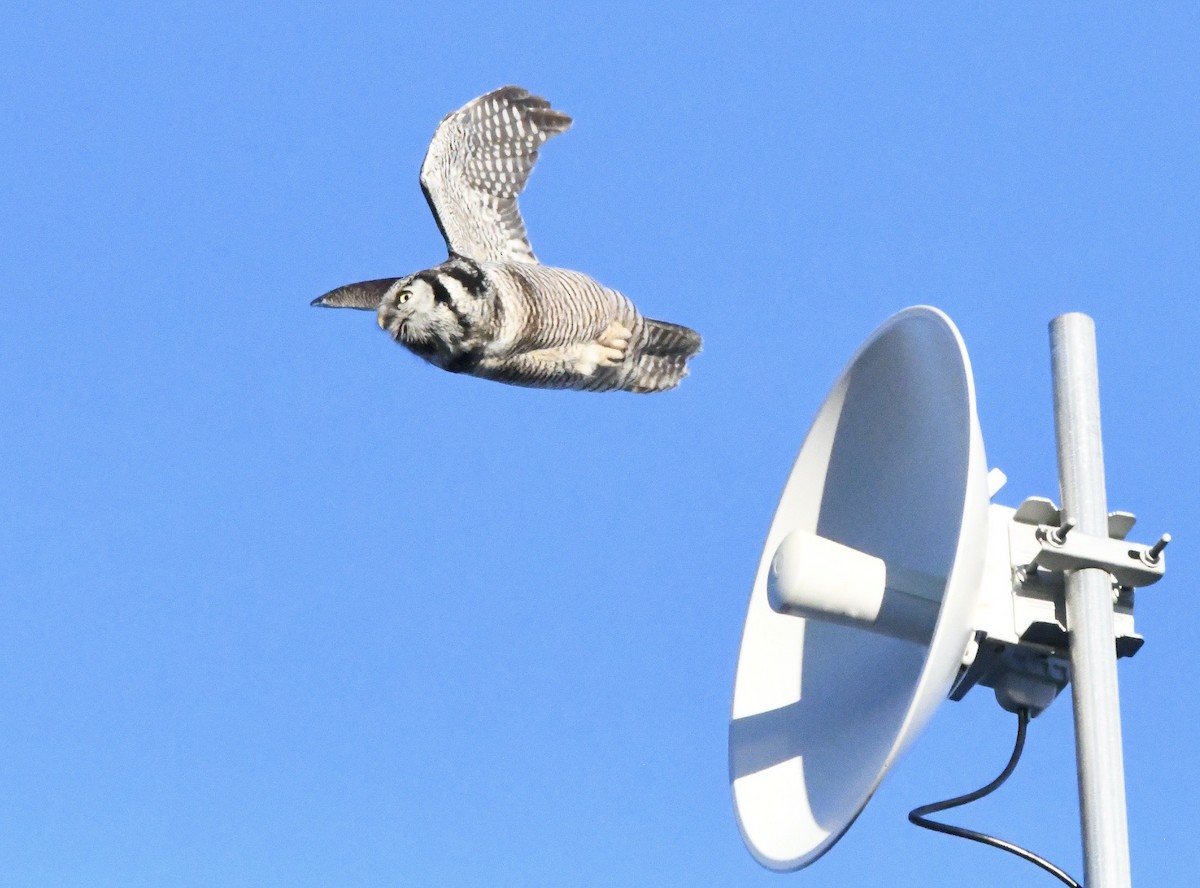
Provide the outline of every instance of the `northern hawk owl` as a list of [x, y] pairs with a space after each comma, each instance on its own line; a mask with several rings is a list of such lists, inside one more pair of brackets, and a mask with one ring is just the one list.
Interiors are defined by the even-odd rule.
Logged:
[[435, 132], [421, 168], [420, 184], [449, 251], [446, 262], [405, 277], [365, 281], [340, 287], [314, 300], [313, 305], [375, 310], [379, 326], [416, 355], [446, 370], [523, 386], [600, 391], [658, 392], [674, 388], [687, 373], [687, 361], [701, 350], [701, 337], [689, 328], [643, 317], [628, 298], [579, 272], [539, 264], [529, 244], [517, 201], [545, 141], [571, 127], [571, 118], [520, 87], [506, 86], [475, 99], [443, 119]]

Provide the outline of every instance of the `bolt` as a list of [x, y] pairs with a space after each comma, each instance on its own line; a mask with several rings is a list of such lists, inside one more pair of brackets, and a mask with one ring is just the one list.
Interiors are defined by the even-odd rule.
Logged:
[[1063, 545], [1069, 532], [1076, 526], [1076, 522], [1072, 519], [1064, 519], [1059, 528], [1050, 530], [1047, 536], [1049, 542], [1054, 545], [1059, 546]]
[[1164, 533], [1156, 543], [1142, 555], [1142, 560], [1151, 565], [1158, 563], [1162, 552], [1172, 539], [1170, 533]]

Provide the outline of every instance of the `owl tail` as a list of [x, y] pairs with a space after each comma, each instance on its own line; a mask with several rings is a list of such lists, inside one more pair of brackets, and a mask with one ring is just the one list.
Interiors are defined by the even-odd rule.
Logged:
[[626, 390], [636, 393], [650, 393], [663, 391], [675, 388], [688, 373], [687, 361], [701, 351], [702, 340], [699, 334], [687, 327], [647, 318], [636, 364], [629, 380], [625, 386]]

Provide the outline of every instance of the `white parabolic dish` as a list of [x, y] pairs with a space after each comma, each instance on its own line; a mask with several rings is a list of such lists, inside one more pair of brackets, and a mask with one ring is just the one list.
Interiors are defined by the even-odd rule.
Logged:
[[[743, 839], [758, 862], [780, 872], [805, 867], [831, 848], [860, 813], [890, 766], [919, 733], [950, 689], [971, 634], [971, 620], [980, 588], [986, 542], [988, 497], [985, 459], [968, 356], [959, 333], [947, 316], [930, 307], [913, 307], [892, 316], [865, 342], [826, 398], [799, 453], [775, 514], [756, 574], [743, 633], [734, 692], [729, 743], [732, 796]], [[779, 542], [798, 529], [878, 557], [892, 567], [944, 579], [936, 624], [928, 641], [901, 640], [861, 628], [774, 612], [767, 601], [767, 580]]]

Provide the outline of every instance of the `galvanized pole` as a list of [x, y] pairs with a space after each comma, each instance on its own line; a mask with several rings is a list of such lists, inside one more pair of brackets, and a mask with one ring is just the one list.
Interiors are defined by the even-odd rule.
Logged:
[[[1129, 888], [1131, 882], [1113, 617], [1112, 578], [1103, 569], [1087, 568], [1066, 573], [1066, 616], [1069, 640], [1086, 888]], [[1107, 538], [1108, 529], [1094, 322], [1086, 314], [1072, 313], [1056, 317], [1050, 325], [1055, 420], [1063, 525], [1084, 534]]]

